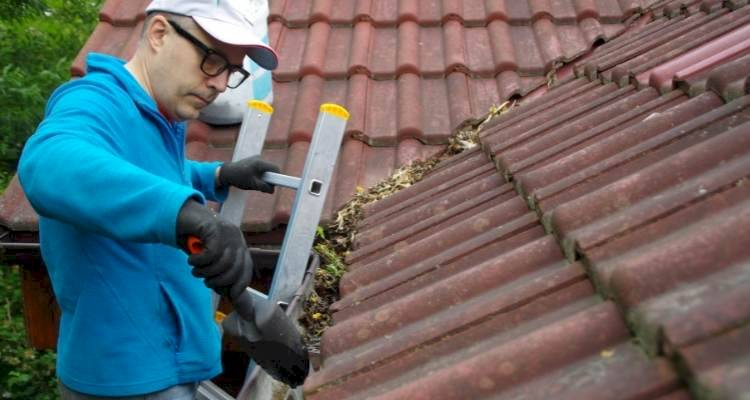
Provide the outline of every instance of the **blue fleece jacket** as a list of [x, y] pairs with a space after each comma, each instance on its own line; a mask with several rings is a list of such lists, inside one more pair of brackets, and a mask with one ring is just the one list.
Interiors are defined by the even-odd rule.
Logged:
[[178, 211], [187, 199], [223, 201], [227, 192], [215, 192], [214, 173], [219, 164], [193, 162], [184, 158], [185, 123], [170, 123], [158, 110], [154, 101], [125, 68], [122, 60], [100, 54], [88, 56], [88, 72], [85, 77], [63, 85], [54, 92], [47, 105], [45, 118], [24, 148], [18, 170], [21, 185], [38, 215], [42, 256], [47, 266], [57, 300], [62, 311], [58, 343], [57, 373], [63, 384], [77, 391], [100, 396], [121, 396], [148, 393], [177, 384], [208, 379], [221, 372], [219, 334], [212, 315], [211, 294], [202, 281], [192, 276], [185, 254], [177, 248], [175, 228]]

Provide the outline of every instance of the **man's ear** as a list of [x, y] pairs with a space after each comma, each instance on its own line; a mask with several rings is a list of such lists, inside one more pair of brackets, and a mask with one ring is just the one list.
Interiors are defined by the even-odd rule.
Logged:
[[157, 52], [165, 46], [165, 37], [167, 36], [169, 23], [165, 17], [157, 14], [152, 17], [148, 22], [145, 33], [145, 38], [150, 48], [155, 52]]

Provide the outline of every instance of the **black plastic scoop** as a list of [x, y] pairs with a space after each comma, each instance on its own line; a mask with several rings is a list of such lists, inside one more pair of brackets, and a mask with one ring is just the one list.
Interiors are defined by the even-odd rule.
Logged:
[[302, 341], [302, 337], [290, 318], [283, 311], [278, 305], [269, 300], [256, 297], [246, 290], [236, 299], [232, 302], [234, 309], [222, 322], [224, 333], [234, 338], [240, 347], [244, 351], [262, 368], [273, 378], [292, 387], [296, 387], [302, 384], [308, 375], [310, 362], [307, 350]]
[[[224, 333], [232, 337], [243, 351], [247, 353], [255, 362], [273, 378], [292, 387], [297, 387], [303, 383], [309, 372], [309, 356], [300, 333], [289, 316], [285, 314], [281, 307], [270, 300], [253, 296], [248, 290], [244, 290], [236, 299], [232, 299], [233, 310], [222, 322]], [[200, 253], [204, 247], [197, 237], [189, 237], [187, 241], [187, 249], [190, 254]]]

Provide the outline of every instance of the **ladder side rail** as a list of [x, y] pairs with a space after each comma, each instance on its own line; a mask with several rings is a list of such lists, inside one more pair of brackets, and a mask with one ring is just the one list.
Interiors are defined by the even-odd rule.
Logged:
[[318, 116], [302, 174], [300, 186], [297, 190], [271, 287], [269, 297], [275, 301], [288, 303], [302, 282], [317, 228], [319, 223], [348, 119], [348, 112], [342, 107], [331, 104], [323, 104]]

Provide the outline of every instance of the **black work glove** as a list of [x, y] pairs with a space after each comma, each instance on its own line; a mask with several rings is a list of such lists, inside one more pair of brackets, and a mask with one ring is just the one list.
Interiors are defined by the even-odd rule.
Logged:
[[226, 163], [220, 167], [219, 174], [219, 185], [224, 186], [230, 185], [247, 190], [256, 190], [268, 193], [274, 193], [274, 186], [266, 182], [261, 179], [264, 172], [273, 172], [278, 173], [280, 170], [275, 164], [265, 161], [256, 155], [238, 161]]
[[188, 238], [192, 236], [200, 240], [202, 244], [202, 251], [190, 255], [187, 262], [193, 266], [192, 274], [197, 277], [205, 279], [204, 284], [222, 295], [228, 295], [232, 299], [237, 298], [249, 285], [253, 275], [253, 262], [240, 228], [234, 225], [217, 215], [207, 208], [194, 200], [189, 199], [183, 205], [178, 215], [176, 227], [178, 242], [190, 254], [187, 243]]

